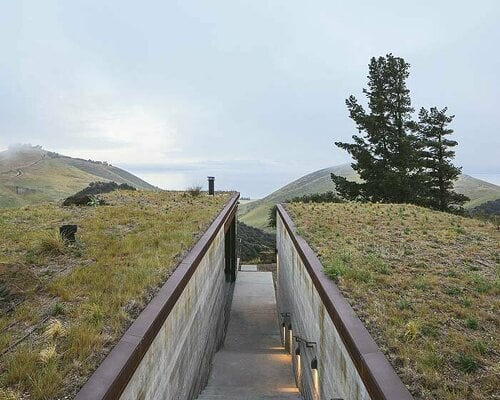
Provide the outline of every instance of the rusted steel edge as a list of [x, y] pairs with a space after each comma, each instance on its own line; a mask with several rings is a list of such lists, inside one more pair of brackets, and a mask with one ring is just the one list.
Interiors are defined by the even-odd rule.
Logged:
[[187, 284], [218, 233], [222, 229], [235, 217], [239, 197], [239, 193], [235, 193], [198, 241], [180, 263], [159, 291], [128, 329], [115, 346], [77, 394], [74, 400], [110, 400], [119, 398], [154, 339], [163, 325]]
[[397, 400], [413, 399], [407, 388], [402, 382], [361, 321], [333, 281], [324, 274], [322, 264], [311, 248], [303, 238], [297, 234], [295, 225], [291, 218], [282, 205], [279, 204], [277, 210], [287, 230], [301, 259], [305, 266], [321, 299], [353, 361], [356, 368], [372, 399]]

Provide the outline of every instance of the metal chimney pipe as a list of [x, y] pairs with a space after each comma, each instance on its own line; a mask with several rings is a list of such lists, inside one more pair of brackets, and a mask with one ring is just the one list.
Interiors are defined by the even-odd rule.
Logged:
[[214, 185], [215, 177], [211, 176], [208, 176], [209, 194], [213, 196], [215, 192], [214, 187]]

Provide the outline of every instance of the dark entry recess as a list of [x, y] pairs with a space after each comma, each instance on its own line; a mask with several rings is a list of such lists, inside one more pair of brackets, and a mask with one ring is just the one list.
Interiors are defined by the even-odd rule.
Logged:
[[236, 256], [236, 218], [234, 217], [225, 233], [225, 270], [226, 282], [234, 282], [236, 279], [237, 257]]

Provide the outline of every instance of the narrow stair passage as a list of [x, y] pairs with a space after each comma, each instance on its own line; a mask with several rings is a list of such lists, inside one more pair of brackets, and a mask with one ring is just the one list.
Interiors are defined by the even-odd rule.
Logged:
[[240, 399], [245, 400], [268, 399], [301, 399], [293, 376], [290, 356], [284, 349], [281, 343], [272, 275], [272, 272], [245, 272], [251, 270], [243, 267], [237, 276], [228, 329], [223, 347], [215, 356], [209, 381], [206, 388], [199, 396], [198, 400], [213, 399]]

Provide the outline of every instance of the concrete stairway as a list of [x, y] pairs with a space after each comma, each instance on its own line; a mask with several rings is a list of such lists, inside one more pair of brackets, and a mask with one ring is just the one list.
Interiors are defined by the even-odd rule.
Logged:
[[200, 400], [210, 399], [245, 400], [272, 399], [301, 399], [293, 377], [290, 355], [285, 352], [281, 344], [272, 276], [271, 272], [247, 272], [253, 270], [242, 265], [242, 271], [238, 273], [233, 300], [228, 330], [223, 348], [216, 354], [208, 384], [198, 398]]

